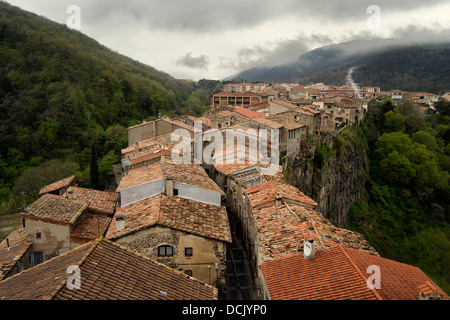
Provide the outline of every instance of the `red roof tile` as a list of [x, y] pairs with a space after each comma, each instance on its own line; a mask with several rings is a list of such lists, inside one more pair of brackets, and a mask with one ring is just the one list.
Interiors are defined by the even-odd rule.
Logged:
[[0, 243], [0, 280], [7, 276], [16, 263], [32, 244], [31, 242], [27, 242], [26, 237], [26, 231], [23, 227], [9, 234], [7, 238]]
[[73, 185], [75, 185], [76, 181], [76, 176], [74, 175], [67, 178], [62, 179], [44, 187], [40, 190], [39, 195], [45, 194], [46, 193], [50, 193], [63, 188]]
[[314, 207], [318, 205], [316, 202], [302, 193], [301, 191], [294, 187], [286, 183], [273, 181], [269, 181], [259, 185], [249, 188], [245, 190], [251, 206], [255, 208], [266, 204], [274, 201], [280, 198], [288, 199], [305, 205]]
[[125, 228], [116, 232], [116, 219], [113, 219], [107, 233], [107, 238], [115, 239], [136, 231], [158, 224], [179, 230], [209, 238], [227, 242], [231, 242], [231, 236], [227, 213], [225, 207], [211, 205], [200, 202], [174, 197], [170, 197], [163, 194], [159, 194], [147, 199], [117, 209], [116, 216], [123, 216], [125, 220]]
[[58, 195], [49, 194], [45, 194], [27, 207], [21, 214], [25, 217], [31, 219], [36, 219], [49, 222], [73, 225], [88, 207], [88, 203], [80, 200], [70, 200]]
[[85, 188], [75, 187], [69, 187], [63, 195], [65, 197], [69, 199], [70, 195], [76, 200], [80, 200], [84, 201], [88, 203], [88, 210], [93, 213], [97, 213], [101, 214], [110, 215], [114, 214], [115, 207], [119, 198], [119, 193], [103, 191]]
[[[187, 299], [200, 300], [217, 300], [217, 289], [184, 274], [178, 273], [168, 267], [109, 241], [105, 239], [99, 239], [88, 243], [36, 266], [12, 277], [0, 282], [0, 300], [183, 300]], [[81, 283], [80, 289], [71, 289], [66, 285], [68, 278], [71, 274], [67, 272], [67, 268], [72, 265], [80, 267]]]
[[[302, 254], [294, 255], [273, 260], [262, 264], [261, 267], [271, 300], [373, 300], [377, 299], [390, 300], [417, 300], [419, 296], [419, 285], [427, 282], [433, 283], [420, 269], [408, 265], [340, 246], [334, 246], [327, 250], [318, 250], [313, 258], [305, 259]], [[368, 289], [367, 280], [370, 275], [367, 271], [367, 267], [373, 265], [380, 267], [381, 289]], [[450, 298], [440, 290], [446, 300]]]

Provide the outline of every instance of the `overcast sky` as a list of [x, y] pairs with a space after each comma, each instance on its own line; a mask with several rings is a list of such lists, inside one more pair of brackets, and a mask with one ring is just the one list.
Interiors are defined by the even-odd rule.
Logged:
[[[68, 19], [74, 16], [66, 11], [71, 4], [80, 7], [80, 31], [113, 50], [179, 78], [202, 79], [222, 79], [236, 73], [257, 65], [273, 66], [293, 62], [303, 53], [320, 46], [343, 42], [359, 38], [363, 39], [392, 37], [422, 41], [433, 39], [450, 41], [450, 1], [446, 0], [356, 0], [333, 1], [329, 0], [280, 0], [274, 1], [252, 0], [105, 0], [6, 0], [11, 4], [46, 17], [54, 21], [66, 24]], [[372, 6], [377, 6], [380, 12], [372, 10]]]

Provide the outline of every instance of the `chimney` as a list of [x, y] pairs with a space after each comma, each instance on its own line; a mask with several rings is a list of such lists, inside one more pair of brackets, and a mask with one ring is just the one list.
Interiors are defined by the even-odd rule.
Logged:
[[169, 196], [173, 196], [174, 194], [174, 183], [173, 178], [169, 177], [167, 177], [166, 180], [166, 195]]
[[69, 200], [73, 200], [73, 190], [67, 190], [67, 197]]
[[116, 219], [116, 231], [120, 231], [124, 229], [125, 227], [125, 217], [122, 215], [118, 215], [114, 218]]
[[311, 237], [304, 240], [304, 242], [303, 251], [305, 259], [313, 258], [315, 256], [316, 246], [314, 239], [314, 238]]
[[7, 248], [8, 251], [10, 251], [10, 249], [9, 238], [6, 238]]

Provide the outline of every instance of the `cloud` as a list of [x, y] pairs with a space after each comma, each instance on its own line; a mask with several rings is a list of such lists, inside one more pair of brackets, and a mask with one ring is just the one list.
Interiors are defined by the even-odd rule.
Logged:
[[187, 67], [193, 69], [207, 70], [209, 65], [210, 58], [204, 55], [201, 55], [197, 57], [192, 56], [192, 52], [188, 52], [185, 56], [177, 60], [176, 63], [177, 66], [182, 66]]

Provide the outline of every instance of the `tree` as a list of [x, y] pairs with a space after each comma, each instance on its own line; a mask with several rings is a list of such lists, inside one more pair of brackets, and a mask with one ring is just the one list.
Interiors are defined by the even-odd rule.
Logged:
[[401, 132], [405, 132], [405, 119], [401, 114], [397, 114], [391, 110], [384, 114], [384, 123], [385, 131], [388, 132], [394, 132], [398, 131]]
[[395, 112], [402, 115], [405, 119], [406, 131], [411, 134], [420, 130], [424, 130], [426, 126], [424, 117], [419, 108], [415, 106], [412, 101], [406, 101], [399, 104], [395, 107]]
[[91, 143], [91, 148], [90, 169], [90, 176], [91, 188], [95, 189], [99, 189], [99, 171], [98, 164], [97, 147], [95, 141]]
[[438, 152], [439, 151], [439, 147], [437, 143], [435, 138], [429, 133], [425, 131], [421, 130], [419, 130], [419, 131], [412, 134], [411, 136], [413, 141], [420, 144], [424, 145], [430, 150], [434, 152]]
[[380, 163], [380, 168], [382, 172], [385, 181], [390, 184], [399, 187], [403, 187], [407, 186], [412, 178], [414, 178], [416, 173], [412, 165], [409, 160], [405, 156], [400, 154], [395, 150], [387, 155]]
[[75, 162], [58, 160], [50, 160], [36, 167], [29, 168], [16, 180], [12, 189], [12, 194], [15, 199], [21, 202], [23, 199], [28, 204], [36, 200], [39, 196], [39, 192], [42, 187], [75, 174], [80, 167]]

